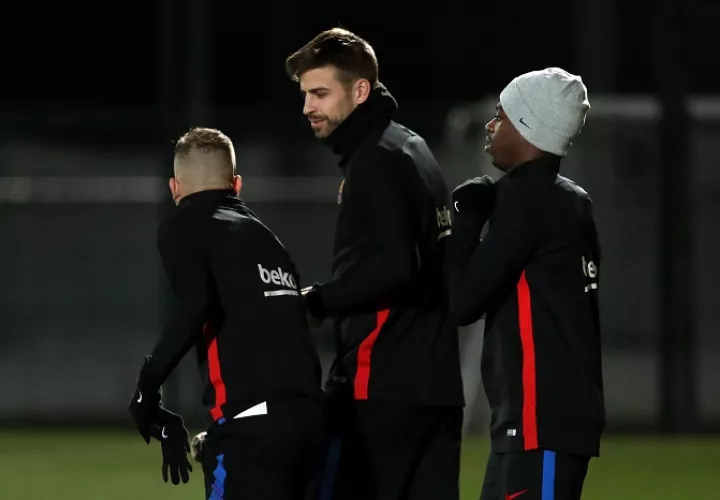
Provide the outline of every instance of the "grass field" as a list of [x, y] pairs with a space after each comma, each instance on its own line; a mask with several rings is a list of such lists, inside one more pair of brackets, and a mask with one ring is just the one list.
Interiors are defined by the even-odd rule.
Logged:
[[[198, 500], [203, 498], [201, 474], [197, 469], [188, 485], [173, 486], [162, 482], [160, 470], [160, 452], [158, 444], [147, 447], [137, 435], [120, 432], [20, 431], [0, 431], [0, 498], [31, 500], [148, 500], [153, 499]], [[603, 456], [591, 462], [583, 498], [589, 500], [636, 500], [719, 499], [720, 492], [720, 438], [698, 438], [677, 440], [645, 437], [607, 437], [603, 445]], [[462, 500], [477, 499], [487, 456], [487, 441], [480, 439], [469, 439], [464, 442], [462, 477]]]

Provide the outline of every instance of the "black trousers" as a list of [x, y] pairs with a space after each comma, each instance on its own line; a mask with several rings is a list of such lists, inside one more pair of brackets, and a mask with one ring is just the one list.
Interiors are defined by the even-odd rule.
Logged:
[[330, 450], [319, 500], [459, 500], [459, 475], [461, 436], [463, 412], [462, 407], [427, 407], [367, 400], [345, 403], [340, 411], [336, 409], [331, 414], [334, 438], [330, 445]]
[[565, 454], [548, 450], [533, 450], [533, 451], [497, 454], [491, 453], [488, 461], [480, 500], [580, 500], [590, 457]]
[[324, 410], [321, 403], [307, 399], [268, 400], [266, 414], [234, 419], [230, 416], [222, 425], [214, 424], [209, 428], [203, 447], [202, 463], [205, 480], [206, 499], [215, 500], [308, 500], [312, 499], [322, 472], [326, 449]]

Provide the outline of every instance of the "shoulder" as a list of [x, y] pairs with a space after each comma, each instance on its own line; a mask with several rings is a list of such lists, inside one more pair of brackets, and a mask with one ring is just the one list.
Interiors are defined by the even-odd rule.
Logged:
[[574, 220], [591, 210], [592, 201], [587, 191], [571, 179], [558, 175], [552, 178], [535, 179], [525, 178], [504, 178], [499, 182], [498, 197], [498, 211], [506, 213], [524, 214], [521, 216], [541, 227], [540, 221], [549, 221], [553, 222]]
[[218, 211], [206, 210], [191, 210], [190, 207], [180, 205], [172, 210], [159, 225], [157, 235], [160, 246], [167, 244], [177, 243], [181, 242], [185, 245], [193, 243], [199, 244], [204, 237], [211, 220], [214, 218]]
[[491, 218], [494, 222], [511, 219], [516, 220], [527, 226], [537, 227], [540, 221], [547, 213], [547, 203], [546, 196], [550, 190], [545, 187], [521, 178], [517, 178], [506, 175], [496, 182], [496, 204]]
[[225, 206], [218, 207], [210, 218], [206, 232], [207, 237], [213, 241], [235, 242], [243, 245], [249, 242], [257, 243], [262, 246], [266, 244], [283, 246], [276, 234], [245, 204], [243, 203], [231, 207]]
[[405, 126], [393, 121], [391, 121], [378, 143], [378, 149], [382, 151], [387, 155], [394, 158], [400, 162], [413, 162], [417, 161], [421, 158], [432, 158], [433, 156], [427, 143], [421, 135]]
[[418, 140], [424, 142], [422, 138], [414, 131], [394, 121], [390, 121], [388, 125], [385, 129], [378, 142], [378, 147], [387, 151], [402, 152], [403, 149], [408, 141]]
[[159, 242], [161, 245], [167, 242], [171, 242], [178, 239], [182, 238], [187, 231], [186, 222], [187, 217], [180, 207], [176, 207], [163, 219], [158, 228], [158, 232], [157, 233]]
[[157, 246], [163, 259], [168, 262], [173, 262], [185, 255], [191, 254], [197, 249], [200, 238], [196, 237], [192, 225], [194, 220], [186, 216], [184, 212], [177, 207], [158, 225], [157, 238]]
[[356, 169], [366, 172], [385, 176], [410, 173], [426, 163], [437, 164], [424, 138], [410, 129], [392, 120], [377, 141], [352, 163], [359, 164], [361, 168]]
[[592, 200], [588, 192], [582, 187], [578, 183], [571, 179], [560, 175], [558, 175], [555, 184], [559, 189], [583, 201], [590, 203], [592, 203]]
[[198, 242], [205, 242], [212, 247], [218, 244], [225, 245], [244, 244], [250, 241], [256, 242], [262, 240], [272, 233], [253, 212], [242, 203], [219, 205], [212, 211], [195, 221], [192, 228], [193, 236]]
[[534, 179], [525, 177], [517, 177], [510, 175], [505, 175], [497, 181], [496, 186], [498, 203], [507, 200], [517, 202], [522, 201], [526, 203], [530, 203], [535, 200], [541, 199], [549, 191], [548, 186], [543, 186]]

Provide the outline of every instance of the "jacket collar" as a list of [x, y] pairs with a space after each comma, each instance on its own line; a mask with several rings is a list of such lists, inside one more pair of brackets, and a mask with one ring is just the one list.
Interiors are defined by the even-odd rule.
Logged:
[[519, 177], [524, 177], [530, 175], [551, 175], [555, 176], [559, 173], [561, 158], [554, 155], [544, 155], [544, 156], [528, 161], [517, 166], [508, 172], [507, 176], [512, 178]]
[[178, 207], [191, 207], [200, 206], [219, 205], [224, 201], [229, 199], [236, 204], [238, 203], [242, 204], [242, 202], [236, 193], [231, 189], [212, 189], [200, 191], [187, 195], [180, 200]]
[[336, 155], [341, 155], [341, 165], [346, 164], [357, 147], [376, 132], [386, 128], [398, 107], [397, 102], [387, 89], [380, 84], [372, 90], [367, 100], [356, 107], [353, 111], [324, 141]]

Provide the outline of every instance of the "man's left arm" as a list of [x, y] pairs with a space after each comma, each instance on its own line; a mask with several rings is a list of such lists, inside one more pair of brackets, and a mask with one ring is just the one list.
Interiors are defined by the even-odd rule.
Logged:
[[533, 203], [533, 197], [527, 193], [510, 193], [497, 206], [491, 222], [491, 228], [483, 239], [478, 242], [477, 237], [464, 238], [456, 226], [449, 242], [448, 255], [450, 301], [451, 314], [455, 323], [461, 326], [472, 324], [481, 318], [487, 311], [491, 303], [497, 296], [511, 291], [516, 286], [527, 263], [538, 246], [542, 229], [540, 217], [542, 210]]
[[351, 265], [339, 278], [318, 287], [317, 293], [324, 309], [329, 312], [356, 307], [363, 307], [379, 296], [390, 293], [409, 283], [417, 266], [416, 255], [408, 206], [409, 202], [407, 193], [402, 191], [399, 179], [403, 162], [408, 160], [403, 156], [386, 153], [376, 163], [353, 172], [351, 198], [354, 210], [358, 210], [362, 221], [363, 237], [368, 246], [362, 253], [362, 258]]

